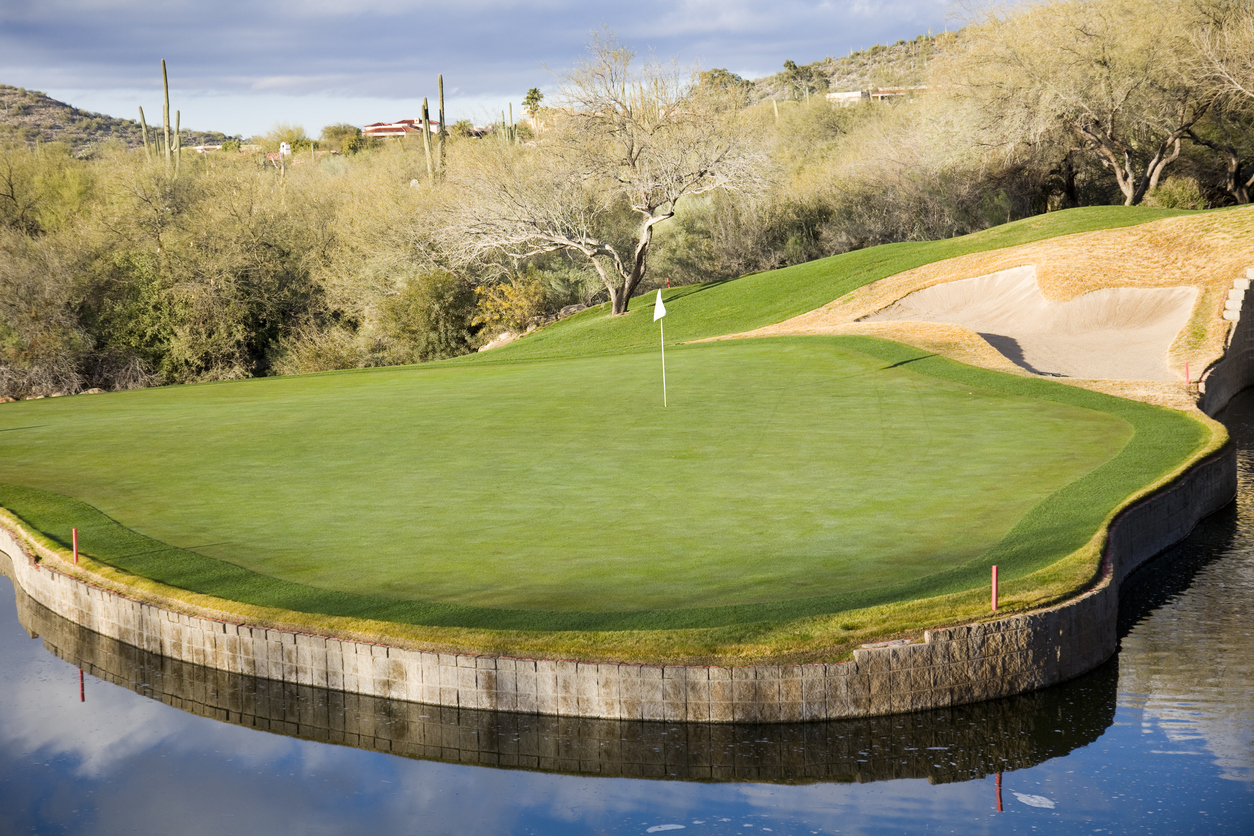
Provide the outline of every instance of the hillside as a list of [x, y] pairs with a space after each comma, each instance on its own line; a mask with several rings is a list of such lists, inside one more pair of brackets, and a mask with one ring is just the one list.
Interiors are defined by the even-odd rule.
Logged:
[[876, 45], [840, 58], [828, 56], [821, 60], [798, 66], [754, 81], [749, 96], [751, 104], [772, 99], [786, 100], [804, 97], [807, 89], [811, 95], [822, 95], [829, 91], [862, 91], [883, 87], [906, 87], [924, 84], [928, 65], [952, 40], [953, 34], [921, 35], [911, 41], [901, 40], [891, 45]]
[[[95, 146], [111, 140], [119, 140], [135, 149], [142, 145], [142, 133], [138, 120], [117, 118], [99, 113], [85, 111], [54, 99], [41, 92], [0, 84], [0, 141], [12, 140], [29, 145], [37, 143], [63, 142], [79, 155]], [[184, 130], [182, 142], [186, 146], [222, 143], [230, 137], [218, 132]], [[160, 123], [159, 109], [154, 116], [159, 127]]]

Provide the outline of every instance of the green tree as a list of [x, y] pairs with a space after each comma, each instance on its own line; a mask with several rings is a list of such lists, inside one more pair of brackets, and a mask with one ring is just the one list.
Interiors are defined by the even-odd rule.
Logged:
[[525, 109], [533, 119], [537, 118], [544, 95], [538, 88], [533, 87], [527, 93], [522, 103]]
[[448, 271], [434, 270], [419, 273], [410, 277], [392, 294], [383, 299], [379, 312], [379, 329], [382, 336], [391, 343], [390, 350], [393, 357], [401, 362], [422, 362], [465, 354], [469, 351], [472, 337], [472, 321], [475, 311], [475, 295], [469, 284]]
[[799, 66], [792, 60], [785, 60], [784, 65], [784, 78], [793, 98], [799, 100], [807, 99], [812, 95], [825, 92], [829, 85], [827, 78], [815, 64]]
[[365, 147], [366, 141], [361, 129], [356, 126], [344, 123], [339, 123], [326, 126], [320, 132], [320, 148], [345, 154], [353, 154]]
[[708, 90], [719, 91], [727, 94], [738, 100], [742, 106], [747, 103], [753, 84], [740, 76], [722, 67], [700, 72], [699, 79], [700, 85]]
[[285, 142], [289, 143], [293, 153], [297, 153], [303, 150], [309, 150], [315, 142], [307, 134], [302, 126], [279, 122], [274, 125], [268, 132], [260, 137], [254, 137], [253, 142], [260, 145], [268, 152], [274, 152], [279, 150], [281, 143]]
[[1166, 168], [1180, 156], [1181, 142], [1208, 110], [1214, 98], [1205, 78], [1195, 71], [1197, 51], [1189, 36], [1197, 28], [1196, 6], [1189, 0], [1051, 0], [1005, 12], [988, 12], [965, 31], [940, 84], [975, 100], [984, 114], [989, 144], [1033, 143], [1050, 134], [1068, 134], [1074, 149], [1094, 156], [1114, 177], [1126, 205], [1138, 204], [1148, 190], [1156, 187]]

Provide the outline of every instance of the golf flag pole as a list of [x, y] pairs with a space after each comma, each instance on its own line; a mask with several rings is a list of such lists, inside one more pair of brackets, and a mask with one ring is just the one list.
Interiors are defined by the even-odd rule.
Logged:
[[664, 324], [662, 321], [666, 314], [666, 310], [664, 306], [661, 293], [659, 288], [657, 294], [654, 311], [654, 321], [659, 322], [661, 342], [662, 376], [664, 400], [664, 407], [667, 407], [666, 381], [665, 368], [664, 339]]

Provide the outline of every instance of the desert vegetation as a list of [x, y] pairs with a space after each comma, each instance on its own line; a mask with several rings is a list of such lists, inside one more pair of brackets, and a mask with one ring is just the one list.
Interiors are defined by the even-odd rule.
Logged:
[[[573, 308], [604, 303], [608, 314], [624, 313], [633, 295], [660, 287], [718, 281], [885, 243], [945, 239], [1061, 208], [1118, 204], [1193, 209], [1248, 203], [1254, 179], [1254, 83], [1249, 60], [1253, 14], [1249, 0], [1093, 0], [1083, 3], [1057, 1], [973, 15], [964, 29], [801, 65], [789, 59], [780, 74], [753, 83], [720, 69], [702, 71], [642, 61], [607, 35], [592, 45], [587, 61], [567, 72], [547, 99], [533, 88], [517, 103], [531, 124], [476, 131], [463, 126], [446, 136], [437, 177], [429, 173], [422, 140], [368, 142], [353, 125], [328, 125], [316, 141], [301, 126], [277, 125], [268, 135], [199, 156], [186, 152], [178, 168], [145, 156], [132, 132], [93, 133], [93, 142], [56, 142], [27, 122], [45, 104], [25, 91], [1, 90], [9, 132], [0, 143], [0, 397], [12, 398], [427, 361], [468, 353], [508, 331], [521, 332]], [[895, 86], [899, 95], [837, 107], [826, 92]], [[285, 140], [297, 153], [281, 168], [264, 155]]]

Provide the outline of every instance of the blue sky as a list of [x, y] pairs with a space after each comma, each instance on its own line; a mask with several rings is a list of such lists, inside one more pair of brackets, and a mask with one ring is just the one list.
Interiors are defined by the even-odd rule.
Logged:
[[582, 59], [592, 32], [607, 27], [638, 53], [706, 68], [722, 66], [751, 79], [778, 71], [786, 58], [803, 63], [958, 25], [945, 0], [818, 2], [807, 0], [635, 0], [628, 2], [557, 0], [464, 0], [460, 3], [407, 0], [0, 0], [0, 83], [36, 89], [82, 108], [135, 119], [137, 105], [150, 115], [161, 111], [160, 59], [168, 60], [173, 106], [181, 110], [183, 126], [251, 136], [280, 122], [303, 125], [314, 136], [327, 123], [359, 123], [416, 117], [423, 96], [435, 97], [437, 73], [445, 75], [448, 118], [486, 122], [512, 102], [517, 112], [528, 88], [553, 89], [554, 75]]

